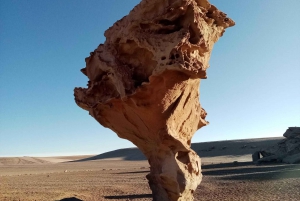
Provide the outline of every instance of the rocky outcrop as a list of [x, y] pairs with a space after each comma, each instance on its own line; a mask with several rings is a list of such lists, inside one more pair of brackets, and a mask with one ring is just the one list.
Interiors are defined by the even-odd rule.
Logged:
[[260, 158], [260, 152], [259, 151], [255, 151], [252, 155], [252, 161], [255, 162], [259, 160]]
[[[274, 162], [295, 163], [300, 163], [300, 127], [289, 127], [285, 133], [283, 135], [285, 138], [277, 144], [262, 150], [253, 154], [257, 156], [257, 154], [259, 154], [258, 158], [254, 157], [253, 156], [253, 161], [256, 163], [269, 162]], [[259, 158], [261, 154], [262, 158]]]
[[214, 44], [224, 32], [226, 28], [234, 25], [233, 21], [206, 0], [142, 0], [129, 14], [117, 22], [105, 32], [106, 42], [98, 46], [86, 59], [86, 67], [81, 70], [89, 79], [87, 88], [75, 88], [75, 100], [78, 106], [88, 111], [100, 124], [113, 130], [119, 137], [127, 139], [134, 143], [144, 154], [148, 159], [151, 168], [147, 178], [155, 200], [161, 201], [168, 200], [193, 200], [193, 193], [202, 179], [200, 158], [190, 147], [192, 138], [196, 130], [208, 124], [205, 119], [206, 113], [199, 103], [199, 89], [200, 79], [205, 79], [211, 52]]

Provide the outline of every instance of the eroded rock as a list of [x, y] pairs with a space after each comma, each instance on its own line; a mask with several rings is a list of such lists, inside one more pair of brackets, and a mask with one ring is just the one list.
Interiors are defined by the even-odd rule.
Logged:
[[89, 79], [87, 88], [75, 88], [75, 100], [78, 105], [89, 112], [100, 124], [113, 130], [119, 137], [127, 139], [134, 143], [147, 157], [151, 168], [147, 178], [155, 200], [159, 201], [172, 200], [180, 200], [184, 201], [193, 200], [193, 193], [202, 180], [200, 157], [191, 148], [191, 139], [196, 130], [208, 124], [205, 119], [206, 113], [199, 103], [199, 89], [200, 79], [205, 79], [211, 52], [214, 44], [224, 32], [226, 28], [234, 25], [233, 21], [206, 0], [142, 0], [129, 14], [117, 22], [105, 32], [106, 42], [102, 44], [86, 58], [86, 68], [81, 70]]
[[274, 162], [295, 163], [300, 163], [300, 127], [289, 127], [285, 133], [282, 135], [286, 138], [276, 144], [264, 149], [258, 152], [263, 156], [261, 159], [253, 162], [259, 163], [264, 162]]
[[260, 158], [260, 152], [259, 151], [255, 151], [252, 155], [252, 160], [253, 162], [257, 162]]

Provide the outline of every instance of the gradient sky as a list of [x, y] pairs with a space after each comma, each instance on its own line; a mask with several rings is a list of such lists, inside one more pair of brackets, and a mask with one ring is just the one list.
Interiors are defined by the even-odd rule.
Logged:
[[[86, 86], [87, 79], [79, 70], [85, 66], [84, 58], [100, 44], [105, 41], [103, 34], [106, 29], [129, 12], [140, 1], [136, 0], [95, 0], [91, 1], [67, 0], [59, 0], [43, 1], [35, 0], [22, 1], [20, 0], [0, 1], [0, 156], [33, 156], [83, 154], [98, 154], [115, 149], [133, 146], [130, 142], [119, 138], [112, 131], [104, 128], [74, 103], [73, 87]], [[281, 136], [289, 126], [300, 126], [300, 23], [299, 0], [282, 1], [278, 0], [233, 0], [229, 1], [219, 0], [210, 1], [236, 22], [236, 26], [228, 29], [214, 47], [208, 71], [208, 79], [201, 82], [200, 93], [200, 102], [208, 113], [207, 120], [211, 123], [197, 132], [192, 141], [197, 142], [236, 139]]]

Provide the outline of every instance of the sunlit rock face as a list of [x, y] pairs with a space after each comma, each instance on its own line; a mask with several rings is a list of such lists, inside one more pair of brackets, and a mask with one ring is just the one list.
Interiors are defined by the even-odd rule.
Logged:
[[193, 193], [202, 180], [200, 157], [190, 148], [192, 136], [199, 129], [209, 123], [205, 120], [206, 112], [199, 104], [199, 91], [200, 79], [205, 79], [211, 52], [214, 44], [224, 32], [226, 28], [234, 25], [233, 21], [206, 0], [142, 0], [129, 14], [117, 22], [105, 32], [106, 42], [98, 46], [86, 59], [86, 68], [81, 70], [89, 79], [87, 88], [75, 88], [75, 100], [78, 106], [86, 110], [102, 125], [116, 132], [119, 137], [127, 139], [134, 143], [147, 157], [151, 168], [147, 178], [153, 194], [153, 199], [158, 201], [171, 200], [180, 200], [184, 201], [193, 200]]

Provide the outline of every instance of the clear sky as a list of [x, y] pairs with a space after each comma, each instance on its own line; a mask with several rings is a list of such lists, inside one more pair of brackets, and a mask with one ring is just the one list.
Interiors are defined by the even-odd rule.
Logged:
[[[79, 70], [85, 66], [84, 58], [100, 44], [105, 41], [103, 32], [116, 21], [128, 13], [140, 0], [95, 0], [91, 1], [69, 0], [58, 0], [44, 1], [32, 0], [24, 1], [9, 0], [0, 2], [0, 156], [88, 154], [97, 154], [116, 149], [134, 146], [129, 142], [121, 139], [109, 129], [105, 129], [83, 110], [74, 103], [73, 87], [86, 86], [87, 79]], [[200, 95], [200, 102], [208, 113], [207, 120], [211, 123], [197, 132], [192, 141], [197, 142], [249, 138], [281, 136], [289, 126], [300, 126], [300, 21], [300, 0], [253, 0], [249, 1], [239, 0], [211, 0], [211, 2], [236, 22], [235, 26], [226, 30], [225, 34], [216, 44], [213, 51], [208, 72], [208, 79], [201, 82]]]

